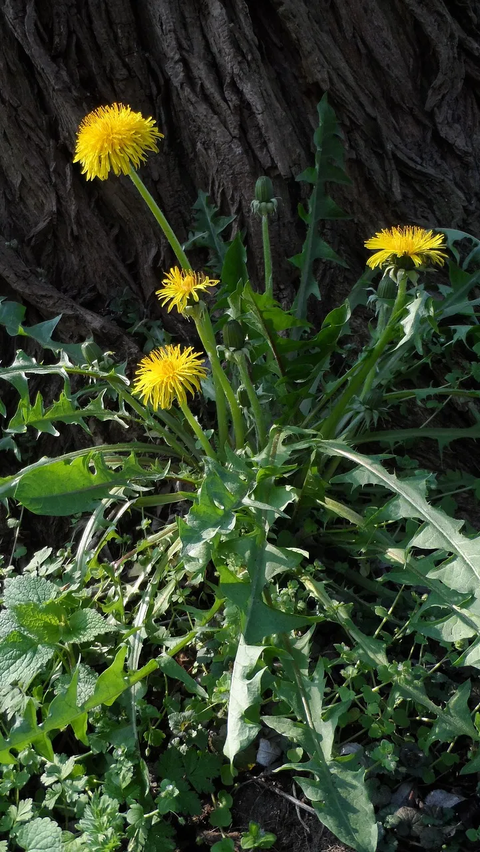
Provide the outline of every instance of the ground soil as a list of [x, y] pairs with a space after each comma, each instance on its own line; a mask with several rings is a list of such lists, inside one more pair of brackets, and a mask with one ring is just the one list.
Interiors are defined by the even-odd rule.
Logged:
[[[232, 809], [233, 822], [225, 835], [234, 841], [236, 850], [241, 850], [240, 839], [243, 832], [248, 831], [249, 822], [257, 822], [263, 830], [274, 833], [277, 838], [275, 843], [271, 848], [272, 852], [351, 852], [350, 848], [342, 844], [325, 828], [316, 815], [309, 812], [309, 804], [304, 808], [303, 796], [299, 788], [294, 783], [289, 775], [286, 773], [279, 777], [253, 778], [241, 784], [234, 795], [234, 803]], [[223, 837], [218, 830], [207, 829], [198, 833], [196, 843], [203, 841], [206, 850]], [[293, 803], [285, 795], [295, 798], [300, 804]]]

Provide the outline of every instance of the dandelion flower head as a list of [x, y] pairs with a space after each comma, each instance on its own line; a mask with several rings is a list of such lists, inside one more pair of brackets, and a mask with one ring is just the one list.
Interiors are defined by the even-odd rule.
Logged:
[[167, 345], [159, 349], [154, 350], [139, 363], [133, 389], [134, 393], [140, 397], [145, 404], [150, 403], [154, 409], [169, 409], [175, 399], [181, 404], [186, 404], [186, 392], [193, 394], [200, 389], [200, 380], [206, 378], [207, 372], [203, 366], [204, 360], [200, 353], [193, 352], [193, 347], [183, 348], [179, 345]]
[[365, 247], [376, 251], [367, 261], [367, 265], [373, 269], [379, 266], [389, 265], [402, 267], [407, 259], [413, 264], [412, 268], [424, 265], [430, 262], [440, 265], [444, 264], [447, 254], [441, 250], [446, 247], [444, 242], [445, 238], [443, 233], [435, 234], [432, 230], [428, 230], [415, 226], [397, 226], [390, 229], [384, 229], [365, 242]]
[[183, 314], [190, 299], [198, 302], [200, 298], [198, 294], [218, 284], [218, 280], [210, 279], [201, 273], [194, 272], [193, 270], [182, 270], [177, 267], [171, 269], [167, 275], [162, 281], [163, 287], [155, 293], [164, 307], [167, 304], [169, 313], [175, 306], [179, 313]]
[[146, 151], [158, 151], [157, 140], [163, 138], [152, 117], [144, 118], [140, 112], [133, 112], [129, 106], [115, 103], [109, 106], [102, 106], [93, 111], [82, 120], [78, 130], [74, 162], [81, 162], [82, 172], [89, 181], [98, 176], [101, 180], [106, 180], [111, 169], [117, 175], [128, 174], [132, 167], [138, 168], [146, 159]]

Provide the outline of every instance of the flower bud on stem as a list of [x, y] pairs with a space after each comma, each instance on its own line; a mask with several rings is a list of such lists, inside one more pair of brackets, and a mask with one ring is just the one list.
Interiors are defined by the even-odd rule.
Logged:
[[273, 184], [270, 178], [266, 176], [262, 176], [257, 179], [255, 187], [255, 197], [251, 205], [252, 210], [254, 214], [260, 216], [262, 221], [262, 236], [264, 256], [265, 292], [268, 297], [273, 299], [273, 283], [272, 262], [270, 244], [268, 217], [276, 212], [277, 208], [277, 200], [274, 196]]
[[273, 279], [272, 264], [270, 243], [269, 232], [268, 215], [262, 215], [262, 235], [264, 255], [265, 294], [273, 300]]

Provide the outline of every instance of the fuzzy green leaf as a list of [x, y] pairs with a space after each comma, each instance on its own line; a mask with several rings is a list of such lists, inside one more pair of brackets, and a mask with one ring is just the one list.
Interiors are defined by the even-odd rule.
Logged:
[[40, 606], [32, 602], [22, 604], [18, 604], [13, 609], [19, 629], [35, 640], [39, 644], [56, 644], [60, 639], [61, 629], [65, 616], [65, 612], [63, 608], [54, 602]]
[[75, 611], [69, 618], [67, 626], [63, 629], [62, 636], [62, 640], [68, 643], [73, 642], [77, 643], [90, 642], [94, 640], [99, 636], [117, 629], [114, 625], [108, 624], [104, 617], [98, 611], [91, 609], [83, 609]]
[[58, 824], [47, 818], [36, 818], [20, 828], [16, 835], [16, 841], [21, 848], [28, 852], [62, 852], [63, 847], [62, 840], [62, 831]]
[[40, 606], [55, 600], [61, 593], [58, 586], [42, 577], [25, 575], [12, 578], [7, 578], [5, 582], [3, 599], [6, 607], [11, 608], [19, 604], [28, 603], [32, 603]]
[[4, 687], [16, 683], [26, 689], [36, 675], [44, 668], [51, 658], [55, 648], [39, 644], [32, 638], [15, 630], [0, 642], [0, 686]]

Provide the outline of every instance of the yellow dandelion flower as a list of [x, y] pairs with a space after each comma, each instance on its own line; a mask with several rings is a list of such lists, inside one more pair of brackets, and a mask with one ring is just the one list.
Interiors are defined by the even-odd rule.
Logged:
[[101, 180], [107, 180], [111, 168], [116, 175], [129, 173], [132, 166], [138, 168], [146, 159], [146, 151], [158, 152], [157, 141], [163, 137], [155, 125], [154, 118], [144, 118], [140, 112], [133, 112], [129, 106], [115, 103], [109, 106], [102, 106], [93, 111], [82, 120], [78, 131], [74, 162], [81, 162], [82, 172], [89, 181], [98, 176]]
[[201, 273], [197, 273], [190, 269], [184, 271], [175, 266], [162, 281], [163, 287], [155, 293], [164, 307], [169, 302], [168, 313], [175, 306], [180, 314], [183, 314], [190, 298], [197, 302], [199, 301], [199, 297], [198, 293], [218, 284], [218, 280], [210, 279]]
[[195, 353], [192, 347], [188, 347], [182, 351], [181, 345], [168, 345], [153, 351], [140, 361], [136, 375], [133, 390], [142, 400], [146, 404], [151, 403], [154, 409], [170, 409], [175, 398], [182, 405], [186, 403], [186, 391], [194, 394], [196, 390], [200, 390], [200, 380], [206, 377], [207, 371], [202, 365], [204, 361], [199, 353]]
[[373, 269], [379, 266], [384, 266], [388, 264], [401, 268], [405, 268], [405, 259], [413, 264], [412, 268], [421, 266], [430, 262], [443, 265], [448, 254], [441, 250], [446, 247], [444, 241], [444, 234], [435, 234], [432, 230], [428, 230], [415, 226], [400, 226], [382, 230], [365, 242], [365, 248], [378, 250], [367, 261], [367, 265]]

